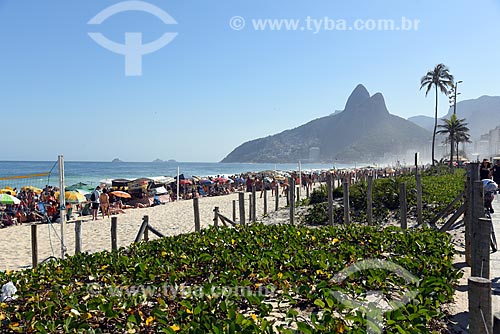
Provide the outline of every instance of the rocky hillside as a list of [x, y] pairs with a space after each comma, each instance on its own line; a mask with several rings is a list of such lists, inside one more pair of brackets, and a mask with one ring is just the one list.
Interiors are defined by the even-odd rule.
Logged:
[[404, 153], [408, 150], [421, 150], [422, 145], [428, 145], [431, 139], [431, 134], [426, 130], [404, 119], [389, 113], [386, 107], [384, 98], [380, 92], [371, 96], [365, 87], [360, 84], [354, 90], [348, 99], [343, 111], [317, 119], [291, 130], [287, 130], [274, 135], [246, 142], [235, 149], [221, 161], [224, 162], [295, 162], [299, 160], [308, 161], [310, 156], [310, 148], [319, 148], [319, 156], [313, 160], [322, 162], [339, 161], [349, 162], [358, 161], [376, 161], [382, 159], [384, 155]]

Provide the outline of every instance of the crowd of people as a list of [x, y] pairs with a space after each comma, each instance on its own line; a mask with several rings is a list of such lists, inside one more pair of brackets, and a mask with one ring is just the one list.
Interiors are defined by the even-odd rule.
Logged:
[[[316, 183], [326, 181], [327, 174], [331, 173], [335, 181], [348, 180], [353, 183], [370, 174], [376, 177], [386, 177], [393, 176], [402, 171], [389, 168], [378, 169], [363, 168], [351, 170], [339, 170], [304, 172], [276, 172], [272, 171], [247, 173], [227, 177], [219, 175], [203, 178], [180, 179], [178, 192], [176, 181], [168, 184], [156, 184], [152, 181], [139, 193], [129, 190], [130, 194], [125, 198], [117, 195], [113, 186], [102, 184], [96, 187], [86, 196], [86, 200], [78, 203], [66, 203], [65, 210], [67, 219], [89, 216], [93, 220], [125, 212], [124, 210], [131, 208], [141, 208], [163, 204], [180, 199], [186, 200], [198, 197], [227, 195], [231, 193], [243, 191], [251, 192], [254, 188], [262, 198], [264, 190], [270, 190], [273, 197], [279, 191], [278, 195], [286, 196], [289, 190], [289, 183], [292, 179], [305, 190], [312, 191]], [[41, 189], [33, 187], [24, 187], [19, 190], [13, 188], [11, 195], [15, 196], [20, 200], [20, 204], [8, 204], [0, 208], [0, 227], [32, 222], [57, 222], [60, 218], [61, 208], [57, 194], [59, 188], [48, 185]], [[164, 190], [159, 192], [158, 188]]]

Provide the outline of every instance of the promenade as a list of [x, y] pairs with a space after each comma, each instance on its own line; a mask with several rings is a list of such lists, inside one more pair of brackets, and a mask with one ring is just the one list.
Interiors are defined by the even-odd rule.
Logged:
[[[490, 278], [492, 281], [492, 309], [493, 313], [500, 312], [500, 249], [498, 251], [490, 255]], [[500, 195], [496, 195], [493, 204], [494, 209], [495, 213], [491, 214], [496, 237], [499, 244], [500, 240]]]

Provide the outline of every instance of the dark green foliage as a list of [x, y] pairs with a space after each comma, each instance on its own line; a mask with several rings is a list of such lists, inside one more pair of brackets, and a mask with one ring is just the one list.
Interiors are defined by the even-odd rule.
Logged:
[[328, 200], [328, 196], [327, 189], [326, 185], [321, 185], [321, 186], [313, 190], [313, 191], [310, 195], [310, 204], [315, 204], [323, 202], [325, 202]]
[[[424, 172], [422, 176], [423, 202], [423, 216], [424, 220], [428, 221], [455, 199], [463, 190], [464, 180], [464, 170], [457, 170], [454, 174], [450, 174], [448, 168], [442, 168], [436, 167], [429, 171]], [[373, 187], [373, 206], [374, 220], [380, 222], [384, 221], [391, 213], [396, 211], [399, 207], [399, 183], [406, 182], [408, 207], [410, 210], [410, 214], [416, 215], [416, 183], [414, 174], [395, 178], [384, 178], [375, 180]], [[366, 210], [367, 186], [366, 182], [360, 182], [355, 185], [350, 187], [350, 203], [353, 219], [357, 222], [364, 222], [366, 218]], [[317, 225], [324, 224], [327, 220], [327, 209], [325, 204], [321, 204], [322, 207], [312, 207], [305, 216], [305, 220], [308, 224]], [[341, 186], [333, 191], [334, 198], [338, 199], [343, 196], [343, 191]], [[452, 209], [458, 209], [459, 203]], [[336, 208], [336, 212], [341, 210]]]
[[[266, 226], [256, 224], [234, 229], [209, 229], [194, 233], [133, 245], [128, 249], [75, 256], [41, 265], [36, 269], [10, 273], [0, 272], [0, 283], [11, 280], [18, 289], [18, 299], [0, 305], [1, 333], [8, 333], [278, 333], [292, 333], [287, 325], [273, 326], [272, 310], [288, 314], [285, 323], [295, 323], [303, 333], [358, 333], [367, 326], [361, 313], [352, 310], [333, 298], [332, 291], [338, 290], [349, 295], [358, 295], [371, 290], [382, 291], [388, 299], [404, 289], [420, 291], [418, 296], [408, 304], [386, 315], [385, 327], [388, 333], [432, 333], [436, 320], [445, 317], [442, 305], [452, 300], [452, 288], [460, 274], [452, 265], [453, 249], [448, 236], [426, 229], [411, 232], [392, 228], [356, 226], [321, 228], [314, 229], [287, 225]], [[417, 285], [406, 282], [397, 275], [382, 269], [365, 270], [351, 275], [340, 284], [331, 282], [332, 276], [354, 262], [375, 257], [397, 263], [420, 279]], [[250, 293], [223, 293], [223, 287], [245, 287]], [[192, 292], [179, 296], [173, 287], [182, 285]], [[267, 303], [272, 292], [275, 303]]]

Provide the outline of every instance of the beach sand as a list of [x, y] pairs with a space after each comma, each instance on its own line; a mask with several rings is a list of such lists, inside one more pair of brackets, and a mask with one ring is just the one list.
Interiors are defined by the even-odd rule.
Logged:
[[[194, 231], [194, 212], [192, 199], [176, 202], [169, 202], [159, 206], [124, 210], [126, 213], [117, 215], [117, 237], [118, 247], [125, 247], [133, 243], [139, 231], [144, 216], [148, 216], [150, 225], [166, 236], [176, 235]], [[0, 229], [0, 270], [17, 270], [31, 267], [32, 263], [31, 236], [31, 223]], [[99, 214], [99, 220], [92, 222], [90, 216], [85, 216], [82, 225], [82, 252], [96, 252], [106, 250], [111, 251], [111, 219], [107, 217], [103, 219]], [[232, 220], [233, 200], [236, 200], [236, 220], [239, 220], [238, 201], [238, 192], [224, 196], [204, 197], [199, 199], [201, 229], [213, 225], [214, 207], [219, 207], [219, 213]], [[38, 261], [40, 262], [51, 256], [61, 257], [61, 245], [59, 237], [61, 230], [61, 226], [58, 222], [53, 224], [38, 224], [37, 228], [38, 248]], [[66, 224], [64, 236], [67, 255], [73, 255], [75, 251], [75, 225], [73, 220]], [[257, 218], [261, 218], [263, 214], [263, 199], [257, 191], [256, 207]], [[273, 212], [275, 207], [275, 199], [268, 190], [268, 212]], [[249, 193], [245, 193], [245, 212], [248, 221]], [[286, 197], [280, 197], [280, 208], [286, 207]], [[153, 233], [149, 233], [149, 239], [157, 238]]]

